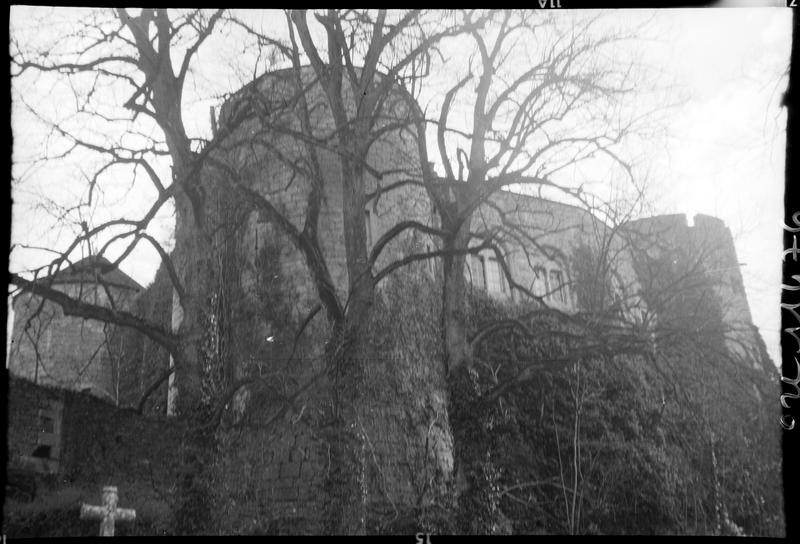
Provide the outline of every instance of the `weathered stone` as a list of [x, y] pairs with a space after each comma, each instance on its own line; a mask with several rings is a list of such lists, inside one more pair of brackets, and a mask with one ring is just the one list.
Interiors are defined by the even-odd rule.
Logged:
[[100, 531], [100, 536], [114, 536], [116, 521], [134, 521], [136, 517], [136, 512], [132, 509], [117, 508], [118, 496], [118, 492], [116, 486], [104, 486], [102, 494], [102, 506], [93, 506], [85, 504], [81, 505], [80, 515], [81, 519], [101, 520]]

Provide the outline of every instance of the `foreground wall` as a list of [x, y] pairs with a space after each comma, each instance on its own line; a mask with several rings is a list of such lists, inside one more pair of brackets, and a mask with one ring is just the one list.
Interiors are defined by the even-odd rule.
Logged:
[[90, 395], [36, 385], [24, 379], [12, 378], [9, 383], [8, 404], [8, 461], [3, 533], [9, 536], [89, 536], [95, 534], [99, 525], [95, 522], [80, 524], [78, 518], [80, 503], [99, 504], [101, 486], [114, 485], [119, 488], [120, 506], [137, 509], [138, 529], [118, 524], [121, 534], [166, 532], [170, 529], [174, 484], [177, 476], [179, 445], [182, 430], [176, 422], [163, 419], [145, 418], [129, 410], [121, 410]]

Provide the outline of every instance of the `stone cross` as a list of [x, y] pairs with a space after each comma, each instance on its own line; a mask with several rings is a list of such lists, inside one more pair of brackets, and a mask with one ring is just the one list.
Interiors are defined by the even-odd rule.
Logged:
[[126, 521], [135, 521], [135, 510], [131, 509], [127, 509], [117, 508], [118, 496], [117, 488], [114, 486], [104, 486], [102, 494], [102, 506], [93, 506], [85, 504], [81, 504], [80, 517], [82, 519], [101, 520], [100, 531], [100, 536], [114, 536], [115, 520]]

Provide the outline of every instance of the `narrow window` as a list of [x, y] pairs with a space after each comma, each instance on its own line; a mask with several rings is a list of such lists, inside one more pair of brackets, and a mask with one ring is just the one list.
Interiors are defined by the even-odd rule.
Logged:
[[42, 458], [46, 459], [50, 459], [52, 454], [51, 449], [52, 449], [50, 445], [38, 445], [32, 453], [32, 457]]
[[483, 256], [479, 255], [471, 255], [471, 264], [470, 268], [472, 275], [473, 284], [481, 289], [486, 290], [486, 283], [485, 264]]
[[611, 278], [611, 303], [614, 308], [621, 314], [623, 311], [623, 294], [622, 283], [618, 277], [614, 273]]
[[554, 291], [554, 295], [556, 300], [562, 303], [567, 303], [566, 288], [564, 283], [563, 272], [559, 270], [550, 270], [550, 282]]
[[541, 266], [536, 266], [534, 269], [534, 279], [533, 290], [534, 294], [540, 297], [544, 297], [548, 294], [549, 290], [547, 274], [545, 268]]
[[40, 415], [40, 432], [47, 433], [53, 433], [55, 428], [54, 422], [53, 418], [46, 415]]
[[495, 294], [507, 294], [507, 288], [503, 271], [499, 261], [496, 257], [489, 257], [489, 262], [487, 268], [487, 274], [486, 283], [488, 292]]
[[372, 226], [371, 218], [371, 214], [369, 210], [364, 210], [365, 218], [365, 224], [366, 234], [367, 248], [371, 249], [373, 245]]

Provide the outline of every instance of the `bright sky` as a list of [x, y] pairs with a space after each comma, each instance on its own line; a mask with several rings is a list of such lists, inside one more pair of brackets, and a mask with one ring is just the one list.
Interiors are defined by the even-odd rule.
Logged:
[[[680, 106], [671, 108], [663, 120], [668, 139], [656, 141], [650, 151], [651, 199], [656, 213], [704, 213], [722, 218], [733, 232], [753, 318], [762, 333], [773, 360], [779, 364], [781, 237], [784, 174], [785, 114], [778, 106], [787, 81], [780, 76], [787, 70], [791, 37], [791, 11], [785, 8], [659, 10], [648, 25], [649, 33], [638, 46], [643, 61], [659, 67], [674, 86], [676, 97], [686, 98]], [[53, 151], [54, 141], [16, 102], [12, 111], [14, 142], [14, 178], [26, 174], [27, 183], [13, 185], [15, 203], [11, 242], [46, 245], [59, 237], [36, 206], [48, 198], [60, 198], [79, 193], [85, 185], [82, 171], [90, 170], [86, 164], [54, 169], [44, 165], [31, 165], [29, 160], [46, 147]], [[109, 190], [101, 204], [112, 215], [122, 208], [133, 217], [144, 211], [140, 194], [153, 198], [147, 186], [138, 182], [134, 189]], [[39, 82], [32, 93], [26, 90], [25, 99], [57, 117], [65, 90], [51, 81]], [[156, 253], [142, 249], [121, 265], [124, 271], [145, 285], [152, 280], [157, 264]], [[247, 74], [233, 74], [222, 69], [198, 74], [193, 84], [219, 92], [234, 90]], [[40, 32], [41, 26], [30, 18], [29, 8], [15, 7], [11, 9], [11, 36], [22, 36], [27, 32]], [[187, 99], [186, 108], [196, 133], [208, 131], [208, 102]], [[16, 251], [11, 254], [11, 268], [15, 271], [48, 261], [48, 254]], [[619, 25], [637, 24], [652, 14], [643, 10], [613, 14]], [[161, 241], [168, 238], [173, 222], [167, 210], [154, 225], [154, 233]], [[231, 51], [240, 46], [236, 41], [221, 38], [212, 48]], [[103, 126], [89, 127], [102, 135]]]
[[670, 53], [663, 56], [663, 65], [690, 93], [691, 99], [673, 115], [670, 125], [672, 136], [658, 163], [663, 165], [665, 174], [655, 192], [655, 208], [662, 213], [708, 214], [722, 218], [733, 232], [748, 299], [755, 324], [760, 328], [774, 363], [780, 366], [780, 296], [786, 116], [779, 105], [787, 80], [778, 76], [787, 70], [791, 40], [791, 12], [782, 8], [755, 9], [714, 9], [661, 11], [656, 22], [670, 38]]

